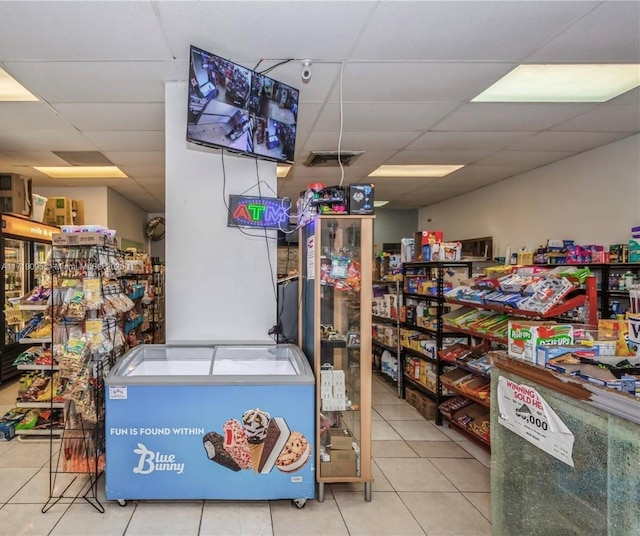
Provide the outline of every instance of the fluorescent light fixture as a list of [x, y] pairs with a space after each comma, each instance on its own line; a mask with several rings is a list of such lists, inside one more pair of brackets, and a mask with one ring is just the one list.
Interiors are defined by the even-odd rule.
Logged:
[[370, 172], [369, 177], [443, 177], [464, 167], [464, 165], [382, 165], [371, 173]]
[[285, 178], [289, 172], [292, 166], [290, 165], [277, 165], [277, 178]]
[[22, 102], [26, 101], [27, 102], [39, 101], [40, 100], [0, 67], [0, 101]]
[[389, 201], [385, 201], [379, 200], [381, 201], [375, 201], [374, 199], [374, 207], [378, 208], [384, 206], [389, 203]]
[[39, 167], [34, 167], [34, 169], [53, 178], [77, 178], [81, 179], [86, 178], [127, 178], [127, 175], [116, 166], [61, 166]]
[[517, 67], [473, 99], [472, 102], [605, 102], [640, 85], [640, 64], [526, 64]]

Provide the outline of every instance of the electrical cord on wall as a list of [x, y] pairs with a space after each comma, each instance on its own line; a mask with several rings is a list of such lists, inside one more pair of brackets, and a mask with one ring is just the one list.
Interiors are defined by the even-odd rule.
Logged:
[[343, 132], [344, 115], [343, 114], [343, 82], [344, 62], [342, 62], [340, 70], [339, 89], [339, 98], [340, 120], [340, 126], [338, 142], [338, 161], [340, 166], [341, 172], [341, 177], [339, 185], [341, 188], [344, 181], [344, 167], [341, 158], [341, 148]]

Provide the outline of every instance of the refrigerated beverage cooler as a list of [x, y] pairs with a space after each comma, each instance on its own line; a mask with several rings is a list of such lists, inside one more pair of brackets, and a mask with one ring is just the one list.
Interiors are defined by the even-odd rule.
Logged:
[[288, 344], [260, 345], [240, 344], [201, 346], [143, 345], [130, 350], [110, 372], [105, 382], [106, 480], [106, 498], [124, 503], [129, 500], [217, 499], [246, 500], [291, 499], [300, 508], [315, 492], [314, 441], [314, 376], [306, 358], [298, 347]]
[[19, 305], [27, 300], [33, 290], [44, 284], [44, 269], [51, 250], [51, 237], [53, 233], [60, 232], [58, 228], [45, 225], [16, 215], [2, 214], [0, 234], [0, 261], [2, 281], [0, 288], [0, 298], [4, 306], [4, 313], [3, 317], [4, 333], [0, 343], [0, 385], [20, 374], [13, 364], [15, 358], [24, 348], [19, 345], [20, 334], [33, 314], [20, 309]]

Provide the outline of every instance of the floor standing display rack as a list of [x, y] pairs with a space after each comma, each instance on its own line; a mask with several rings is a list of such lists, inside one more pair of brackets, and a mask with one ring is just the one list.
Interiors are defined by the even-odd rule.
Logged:
[[400, 324], [399, 315], [401, 304], [401, 280], [374, 280], [373, 285], [372, 310], [372, 352], [374, 369], [379, 370], [384, 377], [395, 382], [397, 388], [398, 396], [402, 396], [402, 369], [400, 349]]
[[365, 500], [370, 501], [372, 476], [371, 459], [371, 345], [372, 241], [373, 216], [318, 216], [300, 230], [300, 304], [299, 338], [303, 349], [313, 365], [316, 381], [316, 476], [318, 484], [318, 501], [324, 501], [324, 484], [343, 482], [364, 483]]
[[[403, 396], [407, 386], [416, 389], [432, 399], [438, 407], [445, 399], [441, 379], [444, 366], [437, 353], [445, 346], [446, 339], [458, 336], [461, 334], [444, 329], [443, 317], [446, 312], [444, 294], [448, 279], [452, 279], [457, 274], [467, 278], [472, 276], [472, 262], [452, 262], [412, 262], [403, 264], [403, 293], [405, 317], [401, 324], [402, 328], [424, 335], [425, 344], [412, 346], [407, 343], [408, 336], [401, 338], [406, 342], [402, 346]], [[429, 373], [412, 375], [407, 372], [407, 363], [412, 360], [418, 359], [421, 370], [430, 369]], [[442, 425], [442, 415], [438, 409], [436, 415], [436, 424]]]
[[124, 259], [116, 246], [115, 239], [100, 235], [83, 237], [83, 245], [77, 245], [78, 235], [53, 235], [54, 245], [49, 266], [52, 280], [51, 309], [55, 366], [50, 367], [57, 375], [56, 391], [52, 397], [52, 406], [62, 400], [64, 405], [65, 425], [62, 432], [59, 453], [55, 455], [52, 432], [50, 446], [50, 462], [49, 499], [42, 509], [44, 514], [63, 498], [77, 499], [82, 498], [100, 512], [105, 512], [97, 493], [97, 483], [104, 469], [105, 459], [104, 414], [104, 376], [126, 349], [122, 323], [124, 314], [135, 305], [124, 293], [120, 278], [125, 269]]

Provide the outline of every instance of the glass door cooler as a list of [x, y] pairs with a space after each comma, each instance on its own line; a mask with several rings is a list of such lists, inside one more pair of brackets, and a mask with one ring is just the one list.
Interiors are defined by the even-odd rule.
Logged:
[[28, 320], [35, 314], [45, 312], [37, 310], [28, 299], [33, 290], [45, 284], [44, 268], [51, 249], [51, 236], [57, 229], [16, 215], [2, 214], [0, 232], [0, 261], [2, 281], [0, 285], [0, 299], [4, 305], [3, 326], [3, 335], [0, 341], [0, 383], [4, 383], [21, 373], [13, 365], [14, 358], [22, 351], [19, 341]]
[[128, 352], [106, 378], [106, 498], [124, 503], [128, 500], [217, 499], [248, 500], [293, 499], [299, 507], [315, 495], [314, 432], [314, 377], [306, 358], [296, 346], [286, 344], [257, 346], [240, 344], [201, 346], [141, 345]]

